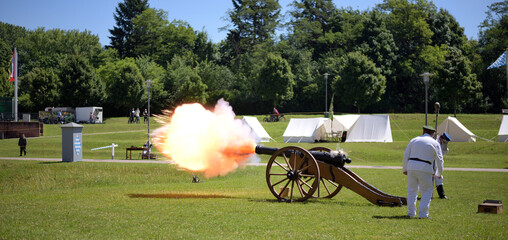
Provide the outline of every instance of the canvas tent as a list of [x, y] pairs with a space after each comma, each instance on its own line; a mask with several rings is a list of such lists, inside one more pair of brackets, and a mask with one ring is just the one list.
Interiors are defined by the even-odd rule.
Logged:
[[242, 119], [245, 124], [251, 128], [251, 135], [256, 138], [256, 141], [261, 142], [270, 142], [270, 140], [273, 140], [266, 131], [260, 123], [256, 117], [254, 117], [244, 116]]
[[508, 115], [504, 115], [502, 119], [502, 120], [498, 134], [498, 141], [501, 142], [508, 142]]
[[346, 142], [393, 142], [390, 123], [389, 115], [360, 115], [348, 132], [346, 139]]
[[334, 133], [345, 131], [349, 131], [349, 130], [354, 124], [358, 119], [361, 115], [335, 115], [337, 116], [333, 116], [333, 122], [332, 119], [327, 119], [324, 124], [325, 124], [325, 128], [327, 132], [329, 134], [333, 132]]
[[438, 126], [437, 131], [438, 134], [442, 134], [443, 132], [447, 132], [450, 136], [454, 142], [475, 142], [476, 140], [476, 136], [454, 117], [448, 117]]
[[284, 141], [285, 143], [290, 142], [313, 142], [327, 139], [326, 138], [326, 131], [324, 123], [326, 120], [326, 118], [291, 118], [289, 123], [283, 135]]

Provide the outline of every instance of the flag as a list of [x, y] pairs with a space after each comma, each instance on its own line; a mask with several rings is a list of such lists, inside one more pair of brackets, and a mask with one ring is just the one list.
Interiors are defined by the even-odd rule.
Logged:
[[15, 81], [16, 67], [15, 65], [16, 63], [15, 59], [16, 55], [16, 50], [14, 50], [13, 53], [11, 60], [11, 62], [9, 72], [9, 79], [12, 83], [13, 82]]
[[507, 65], [506, 64], [506, 50], [495, 62], [490, 65], [487, 69], [488, 70], [492, 68], [497, 68], [503, 66]]
[[333, 123], [333, 101], [334, 95], [333, 93], [331, 100], [329, 112], [330, 114], [329, 116]]

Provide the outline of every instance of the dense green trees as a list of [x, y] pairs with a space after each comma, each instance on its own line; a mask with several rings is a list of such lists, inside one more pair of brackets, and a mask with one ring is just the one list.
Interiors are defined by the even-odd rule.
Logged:
[[241, 55], [253, 49], [254, 46], [272, 41], [274, 36], [275, 30], [279, 22], [280, 6], [277, 0], [232, 0], [234, 8], [227, 13], [230, 21], [233, 26], [228, 29], [227, 45], [228, 52], [232, 53], [232, 57], [235, 61], [235, 66], [238, 70], [241, 67], [242, 59]]
[[440, 102], [451, 106], [447, 107], [453, 109], [454, 114], [456, 114], [457, 108], [468, 102], [481, 100], [481, 83], [477, 81], [476, 74], [471, 73], [471, 62], [467, 57], [463, 55], [461, 50], [451, 46], [448, 50], [444, 61], [442, 67], [438, 68], [438, 74], [437, 78], [440, 79], [433, 85], [436, 85], [438, 90], [438, 98]]
[[292, 73], [291, 68], [286, 60], [280, 56], [272, 54], [268, 54], [267, 58], [260, 70], [258, 80], [256, 86], [257, 91], [263, 99], [272, 102], [275, 108], [281, 100], [288, 100], [293, 97], [293, 93], [294, 77]]
[[117, 49], [118, 52], [121, 57], [134, 57], [134, 48], [138, 43], [132, 38], [134, 27], [133, 19], [140, 14], [149, 7], [148, 0], [125, 0], [124, 3], [120, 2], [115, 10], [114, 18], [116, 23], [116, 26], [109, 30], [111, 43], [110, 47]]
[[60, 97], [61, 83], [57, 74], [53, 68], [42, 68], [36, 67], [22, 77], [20, 81], [21, 83], [19, 87], [21, 91], [20, 90], [19, 98], [20, 104], [25, 107], [26, 110], [31, 111], [36, 111], [55, 104], [56, 103], [60, 102]]
[[347, 106], [354, 106], [359, 114], [361, 109], [380, 101], [381, 95], [384, 94], [386, 85], [386, 78], [382, 75], [381, 70], [375, 66], [375, 63], [366, 56], [359, 52], [350, 52], [340, 60], [340, 65], [336, 67], [339, 69], [338, 74], [332, 81], [333, 91], [337, 96], [338, 102]]
[[484, 70], [493, 62], [508, 48], [508, 1], [504, 0], [490, 5], [487, 13], [487, 17], [480, 27], [479, 45], [477, 50], [482, 58], [476, 61], [474, 71], [478, 76], [480, 81], [483, 85], [483, 93], [487, 101], [491, 104], [490, 111], [499, 112], [499, 107], [508, 108], [508, 97], [506, 69], [504, 67], [488, 70]]
[[[424, 112], [424, 85], [420, 74], [427, 71], [433, 73], [429, 91], [430, 102], [439, 101], [443, 112], [499, 112], [499, 108], [508, 107], [505, 68], [485, 70], [508, 46], [508, 1], [503, 1], [490, 5], [487, 18], [481, 26], [479, 41], [468, 40], [462, 27], [447, 10], [438, 8], [429, 0], [385, 0], [374, 9], [363, 11], [337, 8], [331, 0], [296, 0], [291, 3], [285, 23], [281, 15], [281, 7], [277, 0], [232, 0], [232, 8], [225, 13], [230, 24], [223, 29], [229, 34], [221, 43], [211, 43], [206, 32], [195, 31], [188, 23], [181, 20], [169, 21], [170, 16], [165, 10], [149, 8], [148, 0], [125, 0], [118, 4], [114, 14], [116, 25], [112, 26], [109, 46], [101, 47], [98, 37], [87, 31], [53, 29], [47, 30], [43, 28], [32, 30], [0, 22], [0, 78], [0, 96], [13, 97], [13, 88], [7, 75], [12, 49], [17, 46], [19, 54], [20, 112], [34, 112], [48, 106], [69, 106], [104, 105], [106, 116], [125, 115], [132, 108], [145, 108], [147, 100], [146, 80], [151, 79], [151, 101], [152, 113], [173, 108], [182, 103], [195, 102], [211, 105], [221, 98], [229, 101], [238, 114], [257, 114], [270, 112], [275, 104], [280, 111], [311, 112], [322, 111], [325, 104], [334, 96], [335, 112]], [[276, 37], [276, 29], [282, 29], [281, 35]], [[325, 82], [324, 73], [329, 73], [329, 80]], [[328, 88], [328, 99], [323, 99]]]
[[140, 100], [145, 90], [145, 85], [143, 77], [133, 58], [126, 58], [113, 62], [109, 62], [101, 67], [98, 72], [104, 84], [105, 90], [108, 93], [105, 100], [106, 105], [108, 110], [119, 114], [118, 110], [124, 110], [125, 113], [131, 108], [140, 107]]
[[81, 55], [68, 55], [60, 62], [58, 75], [61, 83], [60, 96], [60, 104], [64, 106], [78, 107], [79, 106], [96, 106], [102, 104], [104, 97], [103, 86], [101, 81], [97, 77], [95, 72], [92, 68], [87, 59]]

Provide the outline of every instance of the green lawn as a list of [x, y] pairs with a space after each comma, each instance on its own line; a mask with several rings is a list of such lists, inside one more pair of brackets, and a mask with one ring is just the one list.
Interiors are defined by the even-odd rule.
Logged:
[[[266, 185], [264, 167], [247, 166], [225, 176], [209, 179], [201, 177], [202, 183], [192, 183], [192, 174], [169, 164], [127, 163], [101, 163], [87, 162], [67, 163], [47, 161], [22, 161], [0, 160], [0, 239], [186, 239], [403, 239], [504, 239], [507, 234], [508, 219], [505, 214], [477, 214], [477, 207], [484, 199], [498, 199], [506, 202], [508, 195], [508, 173], [461, 171], [445, 171], [445, 189], [450, 200], [433, 199], [430, 212], [431, 220], [405, 219], [406, 208], [377, 207], [347, 188], [332, 199], [312, 199], [302, 203], [278, 203]], [[482, 137], [475, 143], [450, 143], [450, 154], [445, 157], [445, 167], [508, 168], [508, 143], [488, 142], [495, 139], [502, 115], [459, 115], [458, 119], [474, 133]], [[347, 150], [355, 165], [372, 165], [401, 166], [402, 155], [409, 139], [421, 133], [423, 114], [390, 114], [394, 143], [340, 143], [338, 147]], [[116, 159], [123, 159], [124, 148], [133, 145], [141, 146], [147, 138], [146, 124], [128, 125], [125, 118], [113, 118], [100, 125], [83, 125], [83, 152], [85, 159], [111, 159], [110, 150], [91, 151], [90, 149], [114, 143], [118, 144]], [[400, 170], [352, 169], [357, 174], [377, 188], [389, 194], [406, 196], [406, 180]], [[45, 125], [44, 137], [28, 139], [28, 157], [61, 158], [61, 131], [58, 125]], [[287, 123], [262, 123], [265, 128], [277, 141], [266, 146], [285, 147], [281, 137]], [[0, 157], [18, 157], [17, 139], [0, 140]], [[309, 148], [317, 146], [337, 148], [337, 143], [291, 144]], [[152, 122], [151, 127], [156, 127], [158, 123]], [[263, 162], [270, 156], [262, 156]]]
[[[431, 220], [404, 219], [406, 208], [377, 207], [348, 189], [343, 189], [334, 199], [310, 200], [303, 203], [278, 203], [268, 190], [265, 181], [265, 167], [247, 167], [223, 177], [205, 179], [200, 183], [191, 183], [191, 174], [177, 169], [173, 165], [132, 163], [128, 164], [110, 163], [65, 163], [0, 160], [0, 235], [6, 239], [53, 239], [57, 238], [74, 239], [123, 239], [137, 238], [152, 239], [156, 238], [185, 239], [279, 239], [284, 238], [307, 239], [422, 239], [503, 239], [508, 232], [506, 228], [508, 222], [505, 213], [497, 215], [476, 213], [478, 204], [487, 199], [507, 199], [506, 173], [463, 172], [450, 171], [446, 173], [446, 183], [449, 200], [434, 199], [431, 206]], [[405, 177], [397, 170], [355, 169], [356, 173], [381, 190], [394, 195], [405, 195]]]

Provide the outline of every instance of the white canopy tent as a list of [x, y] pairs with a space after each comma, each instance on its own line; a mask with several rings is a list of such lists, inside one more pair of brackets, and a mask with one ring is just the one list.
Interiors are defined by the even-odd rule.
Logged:
[[285, 143], [290, 142], [313, 142], [322, 140], [326, 140], [326, 131], [324, 123], [326, 120], [326, 118], [291, 118], [289, 123], [283, 135], [284, 141]]
[[333, 122], [332, 119], [328, 119], [324, 122], [327, 133], [336, 133], [344, 131], [349, 131], [349, 130], [354, 124], [358, 119], [361, 115], [335, 115], [337, 116], [333, 116]]
[[256, 117], [244, 116], [242, 119], [244, 123], [250, 127], [251, 129], [251, 135], [256, 138], [257, 143], [258, 142], [269, 142], [273, 140], [260, 123]]
[[504, 115], [502, 119], [502, 120], [498, 134], [498, 141], [501, 142], [508, 142], [508, 115]]
[[476, 140], [476, 136], [454, 117], [448, 117], [438, 126], [437, 131], [438, 134], [442, 134], [443, 132], [447, 132], [450, 136], [453, 142], [475, 142]]
[[389, 117], [389, 115], [360, 115], [357, 120], [349, 130], [346, 138], [346, 142], [393, 142]]

